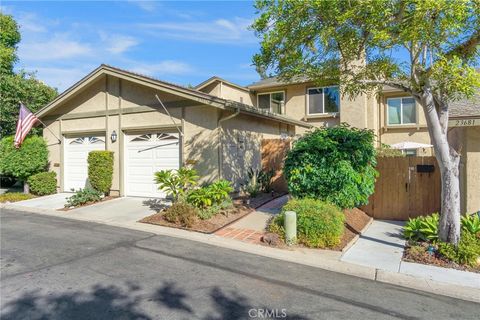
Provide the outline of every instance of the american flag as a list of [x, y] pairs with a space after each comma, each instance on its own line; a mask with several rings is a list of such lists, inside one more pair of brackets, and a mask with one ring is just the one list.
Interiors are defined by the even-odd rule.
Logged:
[[31, 112], [27, 109], [23, 103], [20, 103], [19, 118], [17, 123], [16, 132], [14, 140], [14, 147], [19, 148], [26, 136], [29, 132], [33, 126], [39, 119]]

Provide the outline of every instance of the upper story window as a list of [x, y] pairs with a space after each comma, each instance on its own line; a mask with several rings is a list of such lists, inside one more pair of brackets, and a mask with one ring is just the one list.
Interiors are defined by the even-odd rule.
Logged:
[[340, 105], [340, 101], [339, 90], [337, 86], [331, 86], [333, 87], [315, 88], [311, 88], [307, 89], [307, 109], [308, 115], [322, 114], [339, 112]]
[[416, 124], [416, 107], [414, 98], [410, 97], [404, 97], [400, 98], [391, 98], [387, 99], [387, 124], [389, 125]]
[[273, 113], [281, 114], [284, 112], [282, 111], [285, 101], [285, 92], [282, 91], [278, 92], [264, 93], [258, 94], [257, 99], [258, 99], [257, 104], [258, 108], [269, 111]]

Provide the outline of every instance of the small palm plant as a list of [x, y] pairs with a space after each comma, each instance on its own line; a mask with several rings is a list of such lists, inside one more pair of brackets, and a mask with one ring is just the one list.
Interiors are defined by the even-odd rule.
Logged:
[[184, 167], [177, 170], [162, 170], [155, 173], [155, 182], [159, 185], [159, 189], [166, 193], [166, 195], [172, 198], [173, 202], [177, 202], [180, 200], [184, 199], [189, 190], [196, 185], [199, 178], [197, 174], [196, 170]]

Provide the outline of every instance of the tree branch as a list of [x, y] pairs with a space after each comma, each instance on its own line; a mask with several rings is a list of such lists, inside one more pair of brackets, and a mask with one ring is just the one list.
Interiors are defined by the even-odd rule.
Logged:
[[454, 56], [458, 56], [465, 60], [466, 59], [470, 57], [476, 52], [477, 48], [477, 47], [480, 43], [480, 29], [479, 27], [471, 36], [471, 37], [451, 50], [444, 55], [447, 59], [452, 57]]

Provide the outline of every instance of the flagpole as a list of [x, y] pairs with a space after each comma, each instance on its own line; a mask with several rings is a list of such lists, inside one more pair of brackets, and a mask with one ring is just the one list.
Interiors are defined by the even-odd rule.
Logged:
[[[40, 123], [44, 125], [44, 128], [48, 130], [54, 137], [58, 139], [59, 144], [61, 144], [62, 140], [59, 138], [58, 137], [49, 127], [48, 129], [48, 126], [37, 117], [35, 115], [35, 117]], [[23, 103], [22, 101], [19, 101], [19, 103], [24, 105], [25, 107], [26, 108], [31, 112], [31, 110], [24, 104]], [[33, 115], [33, 112], [32, 113]]]

